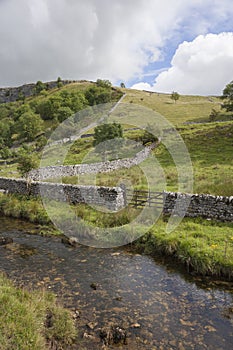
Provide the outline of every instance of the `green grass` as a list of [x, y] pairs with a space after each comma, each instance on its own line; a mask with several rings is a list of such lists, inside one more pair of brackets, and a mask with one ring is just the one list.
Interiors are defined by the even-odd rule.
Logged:
[[142, 91], [126, 89], [125, 91], [127, 95], [123, 100], [123, 103], [129, 103], [141, 105], [161, 114], [163, 116], [176, 126], [189, 121], [208, 121], [209, 116], [213, 107], [216, 111], [220, 111], [221, 104], [222, 102], [220, 98], [212, 96], [208, 97], [200, 96], [189, 96], [181, 95], [179, 100], [175, 104], [171, 99], [170, 94], [159, 93], [153, 93]]
[[[184, 140], [189, 152], [191, 158], [194, 174], [194, 182], [193, 193], [207, 193], [215, 195], [220, 195], [231, 196], [233, 191], [233, 180], [232, 176], [233, 164], [232, 153], [233, 155], [233, 146], [232, 142], [233, 136], [233, 122], [225, 122], [221, 123], [213, 123], [190, 125], [179, 127], [178, 131]], [[141, 174], [140, 166], [129, 169], [124, 169], [105, 174], [97, 175], [97, 185], [115, 186], [124, 181], [130, 181], [135, 184], [135, 188], [140, 189], [148, 186], [146, 180]], [[154, 152], [155, 155], [166, 175], [166, 185], [165, 189], [169, 191], [178, 191], [177, 171], [174, 163], [170, 155], [166, 150], [164, 146], [160, 145]], [[63, 164], [76, 164], [82, 162], [102, 161], [97, 159], [95, 155], [92, 156], [90, 152], [93, 150], [91, 140], [80, 139], [73, 144], [68, 153]], [[49, 158], [44, 160], [43, 165], [58, 164], [57, 161], [60, 157], [60, 149], [54, 147], [49, 150]], [[19, 177], [15, 164], [7, 165], [3, 165], [1, 169], [1, 176]], [[87, 176], [80, 176], [79, 182], [87, 185], [93, 183], [93, 175]], [[132, 131], [132, 136], [128, 130], [127, 133], [128, 137], [138, 137], [137, 131]], [[153, 178], [154, 167], [153, 162], [148, 174]], [[63, 182], [77, 183], [77, 178], [73, 179], [67, 179]], [[157, 190], [156, 180], [152, 186], [152, 190]], [[63, 148], [65, 152], [69, 145]]]
[[[232, 176], [233, 166], [233, 146], [232, 142], [233, 138], [233, 122], [225, 122], [221, 123], [212, 123], [181, 126], [178, 130], [186, 145], [191, 158], [194, 175], [194, 180], [193, 193], [207, 193], [215, 195], [220, 195], [231, 196], [233, 193], [233, 180]], [[112, 186], [116, 186], [125, 181], [131, 183], [136, 189], [142, 189], [148, 187], [147, 181], [140, 167], [150, 162], [148, 161], [129, 169], [123, 169], [104, 174], [79, 176], [79, 178], [66, 178], [63, 182], [70, 183], [93, 184], [93, 179], [95, 179], [97, 185]], [[165, 174], [166, 178], [166, 184], [164, 189], [168, 191], [178, 191], [178, 176], [176, 167], [171, 156], [162, 144], [154, 150], [154, 154]], [[65, 161], [65, 164], [76, 164], [75, 160], [79, 160], [91, 150], [91, 143], [80, 140], [78, 144], [72, 148]], [[158, 178], [155, 174], [156, 169], [156, 165], [152, 159], [151, 166], [147, 166], [147, 177], [154, 179], [152, 185], [150, 186], [152, 190], [157, 190], [161, 187]], [[129, 130], [127, 133], [128, 137], [138, 137], [138, 132], [133, 130], [131, 136]]]
[[[159, 94], [127, 89], [123, 89], [127, 94], [123, 101], [133, 106], [136, 104], [147, 107], [164, 115], [168, 120], [176, 125], [179, 132], [183, 138], [191, 157], [194, 173], [194, 185], [193, 192], [198, 193], [208, 193], [218, 195], [224, 195], [228, 196], [232, 195], [233, 182], [232, 177], [232, 156], [233, 148], [232, 144], [233, 134], [233, 129], [232, 122], [211, 123], [184, 125], [185, 122], [192, 120], [208, 120], [212, 108], [220, 110], [221, 99], [217, 97], [189, 96], [180, 96], [180, 98], [175, 104], [171, 99], [169, 94]], [[64, 164], [77, 164], [83, 162], [91, 162], [95, 157], [91, 156], [93, 138], [77, 140], [71, 147], [69, 144], [61, 147], [54, 146], [49, 149], [48, 156], [44, 155], [43, 166], [50, 165], [59, 165], [58, 160], [61, 159], [61, 152], [66, 153], [70, 146], [70, 149], [65, 159]], [[177, 174], [176, 168], [170, 156], [162, 145], [154, 152], [166, 175], [166, 185], [165, 189], [169, 191], [178, 191]], [[111, 174], [98, 175], [97, 180], [98, 184], [104, 185], [117, 185], [121, 179], [130, 180], [131, 177], [137, 188], [142, 188], [148, 185], [142, 177], [140, 181], [134, 179], [139, 177], [136, 167], [131, 170], [127, 170], [117, 171]], [[0, 165], [0, 176], [19, 177], [16, 163], [7, 165]], [[141, 124], [142, 120], [146, 125], [150, 120], [151, 114], [145, 112], [145, 116], [137, 115], [137, 110], [129, 116], [128, 125], [124, 125], [124, 129], [128, 127], [135, 121]], [[86, 82], [67, 85], [61, 88], [70, 91], [84, 90], [93, 83]], [[111, 117], [115, 121], [120, 122], [122, 107], [124, 112], [124, 104], [122, 104], [116, 109]], [[124, 132], [126, 137], [132, 139], [136, 139], [140, 133], [138, 130]], [[48, 91], [49, 96], [56, 93], [58, 89]], [[43, 99], [44, 97], [40, 95], [29, 99]], [[76, 183], [78, 179], [70, 179], [71, 183]], [[88, 179], [92, 177], [85, 177], [86, 185]], [[153, 185], [156, 190], [157, 184]], [[153, 166], [150, 174], [152, 175]], [[124, 120], [124, 124], [128, 121]]]
[[[57, 303], [54, 295], [41, 291], [31, 291], [30, 293], [24, 289], [17, 288], [0, 273], [0, 343], [1, 350], [44, 350], [50, 348], [49, 344], [55, 341], [60, 349], [64, 349], [75, 341], [76, 333], [73, 319], [69, 311], [64, 309]], [[50, 327], [46, 323], [48, 315], [51, 321]]]
[[[185, 218], [177, 228], [170, 234], [166, 234], [166, 216], [157, 221], [153, 228], [135, 244], [147, 253], [154, 254], [162, 254], [169, 255], [181, 262], [196, 273], [205, 275], [220, 276], [227, 278], [233, 279], [233, 223], [223, 223], [197, 218], [198, 219]], [[131, 222], [139, 215], [140, 210], [129, 207], [116, 213], [105, 213], [83, 204], [75, 206], [71, 206], [71, 211], [69, 214], [64, 206], [55, 202], [49, 208], [50, 213], [55, 221], [61, 220], [68, 227], [72, 224], [70, 215], [74, 215], [82, 219], [89, 224], [84, 228], [85, 234], [89, 234], [88, 228], [90, 224], [93, 227], [119, 227], [119, 235], [120, 233], [120, 227]], [[44, 219], [40, 222], [40, 218], [48, 218], [43, 207], [41, 202], [37, 199], [27, 199], [14, 195], [2, 195], [0, 197], [0, 213], [19, 218], [26, 217], [29, 221], [42, 223]], [[61, 234], [61, 232], [52, 229], [51, 225], [46, 222], [47, 226], [41, 228], [44, 234], [49, 233]], [[144, 228], [139, 226], [134, 228], [136, 232], [132, 232], [133, 236], [137, 238], [137, 232]], [[106, 239], [112, 239], [114, 244], [114, 236]], [[126, 230], [124, 234], [132, 234]], [[117, 241], [120, 237], [116, 237]], [[22, 215], [22, 208], [24, 214]]]
[[178, 227], [173, 232], [169, 234], [165, 232], [166, 222], [159, 220], [149, 232], [139, 240], [135, 244], [137, 248], [146, 253], [152, 255], [165, 255], [170, 256], [177, 260], [186, 266], [188, 271], [192, 271], [197, 274], [202, 275], [206, 275], [218, 277], [223, 277], [233, 281], [233, 223], [222, 223], [200, 219], [193, 219], [185, 218]]
[[[232, 156], [233, 152], [233, 146], [232, 142], [233, 138], [233, 122], [226, 122], [224, 123], [213, 123], [209, 124], [188, 126], [180, 128], [179, 131], [188, 149], [191, 159], [194, 172], [194, 193], [207, 193], [215, 195], [220, 195], [231, 196], [233, 193], [233, 180], [232, 176], [233, 166], [233, 160]], [[177, 183], [176, 179], [177, 173], [175, 165], [172, 160], [170, 155], [163, 146], [158, 147], [154, 152], [167, 176], [167, 189], [172, 191], [177, 190]]]
[[15, 194], [11, 194], [5, 195], [7, 194], [0, 193], [0, 214], [6, 216], [12, 217], [14, 218], [28, 220], [29, 222], [44, 225], [50, 225], [50, 220], [43, 207], [41, 200], [37, 198], [22, 196]]
[[3, 177], [20, 177], [19, 173], [17, 169], [17, 163], [8, 164], [4, 164], [4, 161], [1, 161], [0, 166], [0, 176]]

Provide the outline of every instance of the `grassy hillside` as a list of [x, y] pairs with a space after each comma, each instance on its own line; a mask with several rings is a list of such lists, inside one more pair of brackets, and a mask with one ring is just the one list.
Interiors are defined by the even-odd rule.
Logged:
[[126, 94], [126, 96], [123, 101], [125, 103], [131, 103], [141, 105], [153, 110], [161, 114], [176, 126], [185, 122], [194, 121], [208, 121], [210, 114], [213, 108], [217, 111], [220, 111], [222, 101], [219, 97], [211, 96], [189, 96], [181, 95], [178, 101], [174, 102], [171, 98], [171, 94], [155, 93], [148, 92], [129, 89], [123, 89]]
[[[231, 196], [233, 192], [233, 180], [232, 176], [233, 166], [233, 122], [226, 122], [222, 123], [218, 123], [198, 124], [190, 126], [184, 126], [178, 129], [188, 149], [191, 159], [194, 172], [194, 193], [208, 193], [218, 195], [222, 195]], [[163, 146], [154, 151], [167, 176], [168, 190], [175, 190], [176, 188], [177, 174], [175, 166], [170, 156]]]
[[[121, 89], [126, 95], [121, 105], [115, 110], [110, 119], [115, 120], [120, 123], [122, 109], [124, 112], [124, 103], [129, 103], [130, 106], [141, 105], [160, 113], [176, 126], [178, 131], [182, 136], [190, 154], [194, 171], [194, 187], [193, 191], [199, 193], [209, 193], [223, 195], [232, 195], [233, 183], [232, 177], [233, 163], [232, 157], [233, 149], [232, 141], [233, 139], [233, 121], [217, 122], [208, 122], [210, 114], [213, 108], [217, 111], [220, 111], [219, 119], [232, 118], [220, 109], [221, 99], [217, 97], [189, 96], [180, 96], [179, 100], [175, 103], [171, 99], [171, 94], [162, 94], [126, 89]], [[27, 104], [33, 107], [50, 99], [59, 99], [60, 94], [76, 94], [85, 93], [90, 88], [97, 85], [92, 82], [77, 82], [65, 86], [47, 91], [43, 91], [37, 96], [28, 97], [22, 104], [22, 101], [0, 105], [0, 121], [5, 119], [3, 113], [6, 108], [13, 111], [11, 115], [21, 106]], [[162, 145], [155, 150], [155, 154], [161, 165], [166, 175], [167, 190], [177, 190], [177, 173], [176, 168], [170, 156]], [[134, 179], [135, 186], [141, 188], [146, 185], [140, 171], [135, 168], [130, 170], [124, 170], [109, 174], [98, 176], [98, 184], [116, 185], [119, 178]], [[65, 164], [73, 164], [82, 162], [83, 158], [87, 154], [93, 149], [92, 144], [93, 138], [89, 137], [78, 141], [73, 145], [65, 160]], [[0, 172], [1, 176], [19, 176], [17, 169], [17, 159], [13, 158], [9, 158], [5, 160], [0, 160]], [[36, 147], [37, 139], [33, 142], [28, 143], [23, 140], [17, 140], [17, 134], [13, 136], [12, 150], [16, 150], [23, 144], [30, 144], [29, 151], [35, 151], [39, 156], [41, 150]], [[54, 118], [44, 120], [44, 135], [48, 137], [50, 133], [58, 124], [58, 120]], [[136, 107], [135, 114], [129, 119], [132, 121], [142, 121], [146, 124], [146, 116], [138, 115]], [[55, 165], [59, 156], [59, 149], [55, 146], [51, 152], [52, 160]], [[124, 136], [132, 138], [137, 138], [139, 131], [125, 131]], [[112, 88], [113, 101], [119, 99], [120, 93], [117, 95], [115, 90]], [[205, 123], [189, 124], [190, 121], [198, 122], [205, 121]], [[123, 125], [126, 130], [130, 125]], [[88, 181], [88, 176], [84, 181]], [[93, 132], [92, 128], [89, 132]]]

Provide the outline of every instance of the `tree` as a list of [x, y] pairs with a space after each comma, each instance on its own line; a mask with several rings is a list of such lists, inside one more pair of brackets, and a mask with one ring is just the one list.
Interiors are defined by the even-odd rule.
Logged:
[[21, 91], [19, 91], [17, 100], [20, 101], [22, 101], [24, 103], [26, 98], [24, 93]]
[[175, 104], [176, 102], [180, 97], [179, 93], [174, 91], [173, 91], [171, 95], [171, 98], [174, 102]]
[[5, 160], [11, 157], [12, 153], [10, 149], [6, 146], [4, 146], [0, 148], [0, 156], [3, 157], [1, 158]]
[[17, 121], [20, 117], [22, 115], [27, 112], [33, 113], [32, 112], [32, 110], [29, 104], [24, 104], [14, 110], [13, 115], [14, 120]]
[[63, 122], [64, 120], [68, 118], [72, 115], [74, 114], [70, 107], [60, 107], [57, 111], [57, 118], [59, 122]]
[[82, 91], [72, 92], [67, 92], [67, 95], [65, 90], [60, 93], [60, 95], [62, 98], [61, 106], [64, 107], [69, 107], [72, 111], [76, 113], [77, 112], [80, 110], [84, 109], [88, 104], [88, 102], [85, 97], [84, 93]]
[[58, 77], [57, 80], [57, 87], [60, 88], [64, 85], [63, 84], [61, 77]]
[[56, 111], [57, 111], [56, 107], [59, 108], [61, 106], [58, 106], [55, 107], [50, 98], [47, 100], [42, 101], [37, 105], [36, 109], [36, 113], [40, 114], [40, 117], [44, 120], [51, 120], [55, 117]]
[[209, 121], [212, 122], [217, 121], [220, 117], [220, 112], [215, 110], [214, 108], [213, 108], [209, 116]]
[[37, 151], [41, 151], [43, 148], [47, 143], [47, 138], [43, 135], [39, 136], [36, 140], [35, 145]]
[[93, 145], [95, 146], [105, 141], [110, 140], [116, 138], [122, 138], [123, 136], [123, 132], [122, 127], [121, 125], [114, 122], [115, 123], [109, 124], [102, 124], [94, 128], [94, 138]]
[[111, 88], [112, 85], [110, 81], [108, 80], [97, 79], [96, 84], [98, 87], [109, 88]]
[[[104, 161], [105, 159], [106, 161], [106, 153], [113, 154], [117, 151], [115, 150], [120, 147], [121, 140], [119, 140], [123, 138], [123, 130], [121, 125], [114, 122], [115, 123], [109, 124], [102, 124], [94, 128], [94, 138], [93, 145], [95, 148], [96, 152], [101, 154]], [[113, 140], [113, 143], [112, 141], [109, 148], [106, 142], [106, 141], [110, 140]]]
[[37, 82], [34, 88], [34, 94], [36, 95], [40, 93], [41, 91], [46, 89], [46, 88], [45, 84], [40, 81], [37, 81]]
[[31, 112], [27, 112], [22, 115], [21, 116], [16, 124], [16, 131], [18, 131], [19, 137], [20, 139], [24, 139], [27, 141], [33, 141], [38, 134], [40, 134], [43, 128], [43, 121], [40, 117], [40, 116]]
[[32, 169], [37, 168], [39, 160], [38, 160], [37, 156], [33, 153], [29, 152], [29, 150], [25, 149], [20, 149], [19, 154], [18, 152], [17, 160], [18, 164], [17, 169], [22, 177], [28, 177], [28, 174]]
[[107, 87], [95, 86], [91, 86], [85, 93], [85, 97], [88, 102], [91, 106], [104, 103], [107, 103], [111, 101], [112, 93], [111, 88]]
[[122, 88], [126, 88], [125, 84], [123, 83], [125, 82], [121, 82], [120, 87]]
[[221, 98], [226, 101], [222, 104], [222, 108], [226, 109], [227, 112], [229, 112], [233, 111], [233, 81], [232, 81], [228, 84], [227, 84], [223, 91], [223, 96], [222, 94]]
[[12, 142], [12, 130], [13, 124], [11, 120], [8, 119], [0, 121], [0, 147], [9, 146], [7, 147], [11, 146]]

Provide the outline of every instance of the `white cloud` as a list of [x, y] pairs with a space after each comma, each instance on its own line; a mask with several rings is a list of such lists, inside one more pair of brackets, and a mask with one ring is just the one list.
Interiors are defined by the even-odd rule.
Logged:
[[139, 83], [137, 83], [132, 86], [131, 89], [142, 90], [150, 91], [154, 91], [153, 85], [152, 87], [149, 83], [141, 82]]
[[118, 0], [114, 1], [104, 0], [19, 0], [0, 0], [0, 85], [7, 85], [18, 84], [30, 81], [54, 79], [59, 75], [65, 78], [79, 79], [84, 78], [88, 79], [107, 78], [114, 82], [120, 79], [126, 81], [133, 77], [141, 75], [147, 64], [160, 58], [161, 49], [167, 38], [171, 37], [174, 30], [178, 29], [179, 17], [187, 10], [186, 0], [178, 0], [171, 6], [171, 0], [146, 0]]
[[[0, 86], [15, 85], [31, 81], [55, 79], [59, 76], [74, 79], [89, 79], [106, 78], [114, 82], [121, 80], [126, 82], [131, 79], [142, 75], [148, 65], [161, 59], [166, 42], [175, 37], [179, 39], [182, 35], [182, 30], [192, 32], [192, 28], [197, 27], [193, 32], [200, 32], [203, 27], [208, 30], [212, 22], [212, 18], [206, 18], [205, 13], [210, 13], [218, 24], [218, 17], [225, 21], [231, 16], [233, 8], [231, 0], [206, 0], [204, 5], [202, 0], [146, 0], [116, 0], [112, 1], [102, 0], [0, 0]], [[191, 24], [187, 26], [188, 19]], [[191, 15], [195, 12], [195, 16]]]
[[171, 68], [159, 74], [154, 85], [150, 87], [153, 91], [166, 92], [177, 91], [180, 93], [185, 94], [220, 95], [226, 84], [233, 79], [233, 33], [222, 33], [218, 34], [214, 34], [200, 35], [191, 42], [184, 42], [180, 44], [171, 62]]

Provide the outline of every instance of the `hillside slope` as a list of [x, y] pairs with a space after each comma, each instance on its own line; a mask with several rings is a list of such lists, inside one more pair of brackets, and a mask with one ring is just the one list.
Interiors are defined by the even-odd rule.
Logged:
[[[233, 151], [233, 121], [209, 122], [209, 116], [213, 108], [219, 112], [219, 119], [232, 119], [230, 115], [221, 110], [221, 99], [217, 97], [189, 96], [181, 96], [175, 104], [171, 99], [171, 94], [162, 94], [126, 89], [120, 89], [109, 86], [104, 90], [95, 83], [86, 81], [80, 82], [74, 82], [50, 89], [14, 102], [0, 104], [0, 127], [1, 135], [0, 139], [2, 160], [0, 158], [0, 175], [5, 176], [19, 176], [17, 168], [18, 162], [16, 151], [23, 147], [26, 148], [26, 152], [37, 154], [40, 158], [41, 151], [52, 130], [64, 119], [60, 112], [66, 113], [70, 107], [72, 113], [76, 112], [75, 108], [82, 109], [88, 107], [92, 103], [104, 102], [105, 97], [114, 103], [119, 100], [124, 92], [125, 96], [120, 106], [118, 116], [118, 107], [113, 114], [113, 120], [120, 123], [120, 112], [125, 103], [135, 106], [144, 106], [161, 114], [171, 122], [182, 136], [190, 154], [194, 171], [194, 192], [210, 193], [218, 195], [232, 195], [233, 183], [232, 177], [233, 165], [232, 155]], [[34, 117], [38, 116], [43, 119], [43, 128], [31, 141], [18, 136], [19, 121], [28, 105]], [[170, 156], [162, 145], [154, 152], [165, 172], [167, 180], [167, 190], [177, 190], [177, 175], [176, 168]], [[86, 140], [79, 140], [71, 153], [67, 155], [66, 164], [81, 160], [92, 148], [92, 136]], [[128, 137], [137, 139], [139, 131], [135, 130], [123, 133]], [[51, 114], [46, 114], [46, 107], [52, 102]], [[124, 173], [127, 178], [131, 176], [130, 170], [128, 174]], [[5, 128], [9, 123], [9, 134]], [[112, 179], [117, 178], [119, 174], [114, 174]], [[129, 125], [122, 125], [126, 130]], [[54, 150], [54, 160], [56, 157], [56, 150]], [[135, 114], [135, 118], [142, 118]], [[91, 95], [86, 92], [91, 90]], [[9, 138], [10, 134], [11, 140], [8, 144]], [[107, 180], [109, 184], [109, 175]]]
[[221, 104], [222, 102], [220, 98], [215, 96], [201, 96], [181, 95], [178, 101], [174, 102], [171, 98], [171, 94], [158, 93], [128, 89], [122, 89], [127, 94], [123, 101], [125, 103], [131, 103], [141, 105], [150, 109], [154, 110], [162, 115], [175, 125], [181, 124], [185, 122], [200, 122], [209, 120], [209, 116], [212, 110], [221, 111]]

